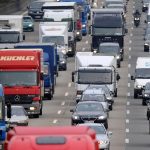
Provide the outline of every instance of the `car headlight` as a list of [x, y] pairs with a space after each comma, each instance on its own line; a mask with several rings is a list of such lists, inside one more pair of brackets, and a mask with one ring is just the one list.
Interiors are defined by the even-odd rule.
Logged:
[[137, 85], [136, 87], [140, 89], [141, 87], [142, 89], [142, 85]]
[[139, 18], [135, 18], [135, 20], [141, 20]]
[[68, 51], [72, 51], [72, 48], [68, 48]]
[[98, 119], [102, 120], [106, 118], [106, 116], [99, 116]]
[[71, 117], [76, 120], [79, 119], [79, 116], [75, 116], [77, 115]]
[[66, 62], [64, 61], [60, 61], [61, 64], [64, 64]]
[[148, 43], [144, 43], [144, 45], [148, 46], [149, 44]]
[[112, 97], [107, 97], [107, 100], [112, 100]]
[[150, 95], [148, 94], [144, 94], [144, 97], [148, 97]]
[[77, 35], [81, 34], [79, 33], [81, 32], [76, 32]]
[[120, 59], [120, 56], [119, 55], [115, 58]]
[[30, 27], [31, 27], [34, 25], [32, 24], [27, 25]]
[[143, 7], [148, 7], [145, 5], [143, 5]]
[[84, 24], [81, 26], [84, 28], [87, 26]]
[[99, 141], [99, 144], [108, 144], [110, 142], [107, 140], [103, 140]]

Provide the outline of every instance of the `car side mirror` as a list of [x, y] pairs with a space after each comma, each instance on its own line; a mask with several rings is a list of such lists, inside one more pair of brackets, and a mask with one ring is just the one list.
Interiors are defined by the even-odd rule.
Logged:
[[11, 103], [7, 103], [7, 118], [9, 118], [10, 120], [11, 116]]
[[72, 72], [72, 82], [74, 82], [74, 78], [75, 72]]
[[132, 74], [131, 79], [131, 80], [135, 80], [135, 78]]
[[118, 73], [116, 77], [117, 81], [120, 80], [120, 75]]
[[70, 109], [70, 112], [74, 112], [74, 109]]
[[110, 131], [108, 131], [108, 136], [112, 136], [112, 132]]

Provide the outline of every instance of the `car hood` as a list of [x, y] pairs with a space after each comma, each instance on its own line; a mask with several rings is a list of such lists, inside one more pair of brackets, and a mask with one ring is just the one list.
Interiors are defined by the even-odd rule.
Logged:
[[96, 134], [96, 138], [98, 141], [103, 140], [109, 140], [107, 135], [105, 134]]
[[31, 22], [24, 22], [23, 25], [25, 26], [27, 26], [34, 23]]
[[74, 115], [83, 116], [101, 116], [106, 114], [103, 112], [94, 111], [96, 112], [91, 111], [93, 112], [85, 111], [81, 111], [79, 112], [74, 113]]

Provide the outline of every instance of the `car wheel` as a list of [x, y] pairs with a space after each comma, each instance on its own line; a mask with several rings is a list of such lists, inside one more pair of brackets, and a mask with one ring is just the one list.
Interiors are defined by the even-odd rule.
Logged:
[[138, 97], [137, 93], [134, 91], [134, 99], [137, 99]]
[[142, 105], [145, 106], [146, 105], [146, 101], [144, 100], [142, 100]]

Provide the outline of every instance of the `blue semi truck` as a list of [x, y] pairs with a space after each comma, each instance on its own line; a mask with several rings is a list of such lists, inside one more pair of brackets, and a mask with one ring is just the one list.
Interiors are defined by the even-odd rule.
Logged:
[[50, 99], [52, 98], [55, 91], [56, 79], [57, 74], [58, 76], [58, 58], [56, 45], [52, 43], [48, 44], [50, 43], [24, 43], [20, 44], [17, 44], [13, 47], [16, 48], [30, 48], [28, 49], [34, 48], [38, 48], [43, 49], [43, 52], [48, 54], [48, 55], [47, 57], [45, 53], [45, 59], [44, 64], [48, 66], [49, 66], [49, 75], [46, 75], [45, 73], [44, 82], [44, 98], [48, 98]]

